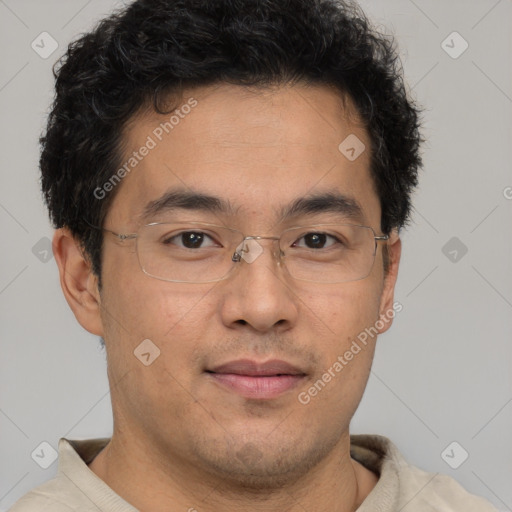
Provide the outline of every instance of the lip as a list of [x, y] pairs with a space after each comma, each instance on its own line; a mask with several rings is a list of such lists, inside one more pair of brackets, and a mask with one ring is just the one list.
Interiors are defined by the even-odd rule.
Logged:
[[213, 368], [209, 371], [219, 374], [232, 374], [252, 376], [295, 375], [305, 375], [305, 372], [285, 361], [274, 359], [263, 362], [259, 362], [248, 359], [241, 359], [239, 360], [231, 361]]
[[247, 359], [242, 359], [229, 362], [207, 370], [208, 375], [221, 386], [237, 393], [246, 398], [265, 400], [276, 398], [284, 393], [297, 386], [306, 376], [305, 372], [287, 362], [275, 359], [264, 362], [259, 362]]

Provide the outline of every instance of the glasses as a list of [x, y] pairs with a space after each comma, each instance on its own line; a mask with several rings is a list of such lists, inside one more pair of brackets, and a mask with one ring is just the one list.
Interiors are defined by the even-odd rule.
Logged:
[[224, 280], [244, 261], [250, 264], [257, 260], [264, 250], [261, 241], [266, 240], [271, 241], [273, 255], [278, 265], [283, 267], [291, 277], [298, 280], [319, 283], [341, 283], [360, 280], [368, 276], [374, 264], [378, 241], [389, 240], [389, 235], [377, 236], [371, 227], [348, 224], [322, 224], [290, 228], [282, 232], [281, 236], [246, 236], [238, 230], [213, 224], [196, 222], [185, 222], [163, 223], [157, 222], [142, 226], [136, 234], [121, 234], [105, 229], [122, 241], [135, 238], [137, 256], [142, 271], [149, 276], [163, 281], [185, 283], [208, 283]]

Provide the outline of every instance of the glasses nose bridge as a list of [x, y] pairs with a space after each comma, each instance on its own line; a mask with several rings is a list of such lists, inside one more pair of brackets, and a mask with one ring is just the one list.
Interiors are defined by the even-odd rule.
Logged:
[[[258, 243], [259, 241], [264, 240], [272, 240], [274, 248], [271, 252], [272, 256], [276, 261], [279, 265], [280, 261], [281, 249], [279, 243], [278, 250], [275, 249], [275, 243], [281, 241], [281, 237], [277, 236], [273, 236], [251, 235], [245, 236], [245, 234], [243, 239], [238, 245], [232, 257], [232, 262], [238, 262], [243, 259], [250, 263], [255, 259], [244, 257], [244, 253], [249, 252], [247, 242], [253, 240], [259, 245], [261, 253], [264, 251], [263, 245]], [[256, 257], [260, 255], [258, 254]]]
[[277, 241], [279, 241], [281, 237], [275, 236], [265, 236], [255, 235], [252, 235], [248, 236], [244, 236], [244, 241], [249, 240], [263, 240], [267, 239]]
[[[271, 252], [277, 264], [281, 264], [281, 257], [282, 253], [281, 244], [281, 236], [256, 236], [251, 239], [260, 240], [272, 240], [272, 247], [273, 247]], [[277, 242], [277, 248], [275, 247]]]

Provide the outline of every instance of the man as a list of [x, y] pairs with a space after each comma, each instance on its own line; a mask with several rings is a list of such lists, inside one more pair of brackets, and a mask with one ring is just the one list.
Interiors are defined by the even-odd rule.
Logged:
[[11, 510], [206, 511], [242, 510], [247, 511], [490, 511], [495, 509], [445, 476], [431, 475], [407, 464], [391, 441], [381, 436], [349, 436], [350, 421], [361, 399], [370, 371], [377, 334], [387, 331], [400, 304], [393, 297], [401, 250], [399, 231], [409, 218], [410, 198], [420, 165], [418, 111], [405, 92], [392, 42], [374, 32], [358, 8], [332, 0], [218, 0], [141, 0], [108, 19], [72, 45], [57, 73], [56, 99], [42, 143], [41, 167], [43, 191], [55, 226], [54, 251], [65, 296], [81, 326], [104, 339], [114, 418], [113, 438], [82, 441], [61, 439], [58, 476], [23, 497]]

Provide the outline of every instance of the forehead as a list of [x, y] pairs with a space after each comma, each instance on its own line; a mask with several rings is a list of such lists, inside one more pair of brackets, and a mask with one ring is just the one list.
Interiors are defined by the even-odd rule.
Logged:
[[141, 216], [146, 207], [171, 189], [209, 195], [226, 200], [232, 207], [229, 213], [263, 222], [275, 216], [298, 198], [335, 192], [358, 200], [368, 220], [380, 220], [380, 208], [370, 175], [370, 139], [351, 102], [327, 86], [283, 86], [272, 89], [255, 89], [224, 84], [185, 91], [179, 100], [174, 99], [171, 112], [162, 115], [149, 110], [134, 117], [124, 130], [123, 179], [109, 212], [110, 221], [127, 225]]

